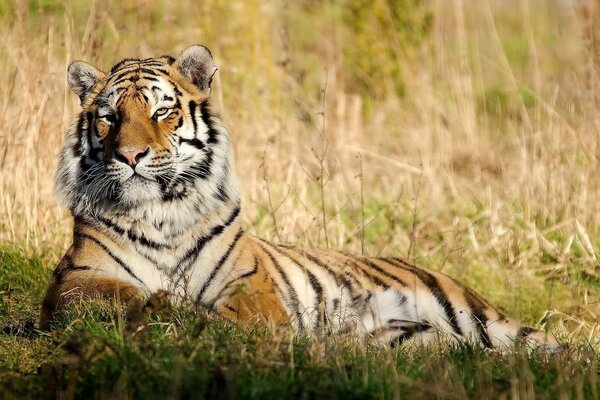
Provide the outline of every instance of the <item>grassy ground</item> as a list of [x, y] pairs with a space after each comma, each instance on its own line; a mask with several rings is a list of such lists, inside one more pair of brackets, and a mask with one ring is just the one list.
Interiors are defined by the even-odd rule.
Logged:
[[[540, 1], [428, 1], [421, 7], [408, 7], [415, 2], [348, 2], [206, 1], [155, 2], [33, 1], [0, 2], [0, 328], [0, 392], [5, 397], [209, 397], [280, 397], [384, 398], [415, 397], [598, 398], [600, 271], [597, 258], [600, 245], [600, 140], [600, 15], [598, 2]], [[66, 87], [65, 68], [72, 59], [86, 59], [105, 69], [123, 57], [174, 54], [197, 41], [209, 45], [219, 66], [212, 98], [231, 130], [244, 194], [244, 226], [261, 237], [308, 246], [334, 247], [371, 255], [400, 255], [446, 273], [474, 287], [508, 313], [534, 326], [549, 328], [572, 347], [565, 353], [549, 357], [538, 354], [489, 354], [477, 348], [386, 349], [355, 343], [352, 338], [295, 338], [285, 330], [261, 326], [237, 327], [220, 320], [159, 304], [120, 310], [115, 305], [83, 304], [72, 312], [51, 335], [34, 330], [38, 307], [51, 271], [70, 241], [70, 218], [52, 197], [53, 174], [64, 131], [77, 109], [76, 97]]]
[[74, 308], [51, 334], [34, 330], [40, 297], [49, 272], [40, 256], [25, 257], [20, 251], [4, 249], [0, 254], [0, 266], [5, 273], [0, 279], [3, 332], [0, 336], [0, 393], [7, 398], [176, 398], [180, 397], [259, 398], [402, 398], [409, 395], [413, 398], [597, 398], [599, 363], [593, 346], [582, 342], [561, 354], [551, 355], [526, 352], [523, 348], [509, 354], [491, 353], [477, 346], [459, 345], [404, 349], [388, 349], [368, 343], [359, 343], [352, 337], [296, 337], [288, 330], [257, 323], [242, 327], [202, 313], [193, 313], [189, 310], [172, 308], [157, 298], [146, 304], [130, 304], [125, 311], [115, 305], [88, 303]]

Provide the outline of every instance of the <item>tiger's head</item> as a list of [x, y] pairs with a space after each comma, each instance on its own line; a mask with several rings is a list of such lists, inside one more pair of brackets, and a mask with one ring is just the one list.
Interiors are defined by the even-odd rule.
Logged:
[[83, 61], [73, 62], [68, 69], [68, 84], [79, 97], [82, 109], [75, 124], [68, 131], [57, 174], [57, 191], [75, 215], [106, 210], [120, 211], [151, 204], [176, 202], [192, 196], [196, 202], [206, 203], [235, 194], [236, 190], [227, 173], [232, 169], [228, 135], [218, 116], [210, 111], [209, 98], [212, 79], [217, 69], [210, 52], [206, 47], [197, 45], [184, 50], [177, 59], [167, 56], [145, 59], [125, 59], [115, 65], [107, 74]]

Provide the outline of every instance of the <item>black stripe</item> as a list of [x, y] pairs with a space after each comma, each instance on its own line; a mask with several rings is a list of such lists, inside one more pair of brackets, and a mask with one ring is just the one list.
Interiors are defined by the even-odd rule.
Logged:
[[334, 298], [332, 302], [333, 302], [333, 313], [341, 311], [341, 303], [339, 298]]
[[[403, 332], [402, 334], [397, 337], [393, 339], [389, 343], [391, 347], [395, 347], [410, 339], [417, 333], [424, 332], [429, 330], [433, 327], [426, 320], [418, 322], [404, 324], [399, 327]], [[387, 322], [391, 323], [398, 322], [403, 323], [406, 321], [401, 321], [392, 319]]]
[[[120, 235], [127, 233], [127, 237], [132, 241], [153, 249], [158, 250], [165, 248], [173, 249], [167, 244], [158, 243], [147, 238], [143, 235], [137, 235], [131, 228], [127, 230], [115, 223], [109, 219], [101, 216], [95, 217], [106, 226], [114, 231]], [[151, 261], [156, 262], [155, 260], [151, 259]]]
[[182, 95], [182, 93], [179, 89], [177, 84], [173, 81], [171, 79], [165, 78], [168, 82], [169, 83], [171, 84], [174, 91], [177, 97]]
[[193, 125], [193, 129], [195, 137], [197, 136], [197, 128], [196, 113], [196, 109], [197, 105], [195, 101], [191, 100], [188, 105], [190, 116], [192, 120]]
[[414, 334], [413, 332], [405, 332], [393, 339], [389, 342], [389, 346], [392, 348], [398, 347], [399, 346], [406, 341], [410, 339], [411, 339]]
[[165, 69], [160, 68], [156, 67], [152, 68], [145, 68], [143, 67], [138, 69], [136, 72], [140, 73], [144, 73], [151, 74], [149, 75], [155, 74], [155, 76], [159, 76], [161, 75], [156, 73], [158, 72], [167, 76], [170, 76], [169, 71]]
[[238, 205], [237, 205], [232, 212], [229, 217], [223, 224], [219, 225], [216, 226], [212, 228], [210, 234], [214, 236], [214, 235], [218, 235], [222, 233], [224, 229], [233, 223], [235, 219], [239, 216], [241, 209], [242, 208]]
[[229, 310], [237, 314], [238, 312], [238, 310], [234, 308], [229, 305], [225, 305], [224, 307]]
[[524, 327], [519, 328], [516, 337], [521, 339], [525, 338], [531, 334], [534, 333], [538, 332], [539, 331], [535, 329], [530, 327], [522, 326]]
[[113, 66], [110, 71], [110, 75], [114, 73], [127, 63], [133, 64], [140, 61], [140, 59], [134, 58], [125, 58]]
[[181, 116], [179, 116], [179, 118], [173, 130], [173, 132], [177, 132], [176, 131], [183, 126], [183, 122], [184, 118]]
[[256, 274], [258, 270], [258, 259], [255, 255], [254, 257], [254, 261], [253, 268], [252, 270], [241, 275], [233, 281], [232, 282], [232, 283], [243, 279], [247, 278]]
[[315, 322], [315, 329], [319, 329], [321, 320], [325, 320], [322, 316], [321, 305], [323, 302], [323, 287], [318, 281], [317, 277], [303, 265], [294, 258], [290, 256], [287, 252], [283, 251], [279, 248], [272, 246], [272, 249], [276, 251], [287, 258], [304, 272], [308, 276], [309, 282], [313, 290], [316, 294], [317, 299], [316, 300], [315, 309], [318, 311]]
[[493, 345], [487, 331], [487, 325], [488, 319], [485, 313], [485, 305], [470, 289], [465, 287], [464, 290], [464, 296], [470, 309], [471, 318], [476, 327], [480, 339], [486, 348], [493, 348]]
[[208, 137], [207, 144], [214, 144], [218, 143], [218, 133], [213, 127], [211, 120], [211, 112], [210, 112], [208, 99], [207, 99], [200, 103], [201, 117], [204, 123], [208, 128]]
[[69, 257], [68, 260], [67, 265], [61, 268], [56, 268], [53, 273], [54, 282], [58, 285], [62, 284], [66, 275], [74, 271], [83, 271], [93, 269], [89, 266], [85, 265], [76, 265]]
[[96, 127], [93, 123], [93, 117], [94, 119], [93, 113], [89, 112], [87, 114], [87, 129], [88, 155], [92, 160], [99, 162], [101, 160], [98, 156], [103, 152], [103, 147], [95, 148], [93, 146], [93, 141], [92, 134], [98, 138], [100, 137], [97, 131]]
[[227, 202], [229, 199], [229, 197], [226, 190], [228, 185], [228, 180], [224, 179], [220, 179], [222, 180], [219, 180], [219, 183], [215, 196], [217, 199], [223, 202]]
[[[159, 72], [165, 75], [169, 76], [167, 71], [157, 68], [145, 68], [137, 66], [133, 66], [131, 67], [127, 67], [117, 72], [109, 78], [112, 82], [111, 85], [115, 85], [118, 81], [126, 77], [129, 79], [133, 78], [134, 74], [137, 78], [141, 73], [147, 74], [154, 77], [158, 77], [160, 76]], [[131, 74], [131, 77], [127, 76]]]
[[[302, 333], [305, 329], [302, 319], [302, 315], [299, 309], [299, 302], [297, 294], [291, 284], [287, 276], [282, 269], [280, 265], [275, 258], [267, 249], [262, 243], [258, 242], [259, 245], [267, 256], [268, 256], [284, 283], [287, 287], [288, 291], [289, 303], [290, 301], [289, 307], [291, 307], [296, 318], [298, 322], [298, 331]], [[278, 289], [281, 295], [283, 300], [287, 296], [284, 296], [279, 287], [275, 285]]]
[[[232, 212], [228, 219], [222, 224], [213, 227], [210, 232], [207, 236], [200, 237], [196, 242], [194, 246], [186, 253], [180, 261], [180, 264], [184, 264], [188, 260], [193, 257], [198, 255], [207, 243], [211, 240], [216, 236], [221, 234], [227, 227], [233, 223], [238, 216], [241, 208], [238, 204]], [[193, 260], [185, 269], [186, 271], [193, 264]]]
[[210, 305], [209, 309], [212, 309], [214, 305], [221, 297], [224, 292], [230, 287], [240, 281], [251, 276], [256, 274], [258, 270], [258, 260], [256, 256], [254, 256], [254, 262], [252, 270], [241, 275], [226, 284], [223, 288], [212, 301]]
[[87, 123], [87, 127], [86, 134], [88, 145], [88, 149], [91, 150], [92, 148], [92, 135], [93, 123], [92, 125], [93, 119], [93, 114], [89, 111], [86, 115]]
[[76, 158], [77, 157], [81, 157], [83, 153], [82, 152], [82, 136], [84, 133], [84, 126], [86, 119], [86, 113], [81, 113], [78, 118], [76, 130], [76, 136], [77, 140], [73, 146], [72, 150]]
[[159, 185], [162, 195], [163, 201], [173, 201], [177, 198], [179, 199], [184, 198], [187, 194], [187, 188], [180, 188], [179, 192], [175, 193], [174, 188], [169, 191], [169, 185], [173, 180], [175, 173], [173, 165], [167, 166], [163, 164], [164, 168], [156, 168], [154, 172], [155, 172], [155, 178]]
[[[367, 265], [381, 274], [393, 280], [403, 286], [408, 287], [408, 285], [401, 279], [397, 276], [386, 271], [382, 268], [367, 258], [359, 257], [358, 259], [363, 263]], [[380, 261], [384, 260], [378, 259], [376, 260]]]
[[100, 162], [101, 160], [102, 159], [98, 156], [103, 153], [103, 149], [101, 148], [94, 148], [90, 150], [89, 154], [89, 158], [97, 162]]
[[217, 263], [213, 268], [209, 277], [202, 287], [197, 297], [196, 302], [200, 303], [203, 295], [224, 264], [227, 260], [241, 237], [243, 233], [242, 229], [240, 229], [234, 238], [232, 242], [228, 247], [226, 251], [222, 256]]
[[[287, 252], [294, 252], [299, 256], [307, 258], [311, 262], [325, 271], [329, 275], [333, 277], [337, 284], [340, 292], [346, 287], [351, 297], [355, 296], [355, 287], [351, 281], [355, 283], [356, 287], [362, 289], [362, 286], [356, 277], [352, 274], [353, 270], [347, 269], [342, 273], [338, 273], [332, 270], [324, 261], [309, 253], [290, 246], [282, 245], [278, 245], [278, 248], [283, 248]], [[333, 302], [333, 308], [334, 312], [340, 305], [340, 300], [334, 297]], [[378, 282], [376, 284], [385, 286], [385, 283], [375, 277]], [[334, 263], [340, 263], [339, 261], [334, 259]]]
[[145, 79], [143, 78], [139, 78], [141, 77], [137, 74], [134, 73], [130, 75], [128, 74], [123, 74], [123, 76], [121, 76], [116, 80], [111, 83], [111, 86], [116, 86], [126, 82], [129, 82], [134, 83], [141, 79]]
[[[172, 180], [175, 173], [173, 167], [166, 167], [161, 169], [157, 169], [154, 171], [156, 175], [155, 176], [156, 181], [159, 183], [160, 189], [163, 194], [163, 199], [168, 191], [169, 184]], [[187, 194], [187, 188], [183, 188], [181, 195], [184, 196]]]
[[[320, 259], [313, 255], [306, 252], [299, 252], [297, 249], [289, 247], [285, 247], [289, 250], [294, 251], [301, 254], [317, 265], [323, 269], [333, 277], [340, 288], [347, 287], [351, 294], [355, 294], [354, 293], [355, 288], [350, 279], [355, 283], [357, 288], [362, 288], [362, 287], [357, 278], [352, 274], [348, 272], [353, 270], [347, 270], [342, 273], [338, 273], [334, 271], [326, 264]], [[340, 261], [334, 258], [334, 263], [340, 264]], [[342, 254], [347, 261], [348, 257]], [[379, 280], [380, 283], [385, 284]], [[363, 270], [358, 267], [361, 271]]]
[[137, 71], [132, 71], [131, 75], [123, 74], [123, 76], [111, 83], [111, 86], [116, 86], [126, 82], [130, 82], [134, 83], [140, 80], [146, 80], [154, 82], [160, 82], [160, 80], [154, 76], [157, 75], [138, 74]]
[[162, 55], [158, 58], [161, 59], [165, 59], [166, 63], [169, 63], [167, 64], [172, 65], [176, 60], [175, 58], [169, 55]]
[[205, 145], [202, 141], [196, 138], [190, 139], [186, 139], [179, 137], [178, 141], [180, 145], [184, 143], [194, 147], [200, 150], [204, 149]]
[[493, 345], [489, 336], [487, 332], [487, 320], [482, 319], [486, 317], [483, 315], [473, 315], [473, 317], [476, 321], [477, 331], [481, 341], [485, 347], [492, 349]]
[[244, 273], [233, 280], [229, 283], [233, 283], [250, 277], [258, 272], [258, 257], [257, 259], [255, 255], [254, 257], [254, 263], [252, 267], [252, 270], [249, 271]]
[[172, 178], [164, 178], [158, 183], [161, 184], [160, 190], [163, 192], [162, 197], [163, 202], [170, 202], [183, 199], [187, 197], [189, 191], [185, 187], [176, 191], [173, 187], [170, 191], [168, 188], [168, 182], [172, 182]]
[[[182, 265], [192, 258], [198, 255], [204, 247], [214, 236], [209, 235], [198, 238], [196, 242], [192, 248], [182, 257], [180, 261], [180, 265]], [[194, 261], [191, 261], [188, 266], [185, 267], [185, 271], [186, 270], [191, 267]]]
[[295, 252], [299, 256], [305, 258], [325, 271], [329, 275], [334, 278], [338, 286], [345, 287], [352, 289], [352, 285], [346, 276], [335, 272], [319, 259], [313, 255], [307, 252], [301, 251], [295, 248], [287, 246], [280, 245], [279, 247], [285, 249], [286, 252], [291, 251]]
[[[87, 172], [91, 166], [86, 164], [86, 160], [90, 157], [92, 150], [92, 142], [91, 135], [93, 115], [90, 111], [85, 114], [86, 118], [86, 127], [79, 133], [81, 133], [78, 138], [80, 144], [81, 152], [81, 157], [79, 163], [80, 168], [83, 173]], [[91, 184], [94, 180], [94, 176], [87, 175], [83, 180], [82, 184], [87, 185]], [[87, 156], [83, 150], [83, 137], [84, 133], [86, 135], [88, 155]]]
[[158, 243], [147, 238], [143, 235], [139, 236], [136, 234], [130, 229], [127, 232], [127, 236], [131, 241], [136, 242], [146, 247], [152, 248], [152, 249], [156, 250], [160, 250], [164, 248], [172, 248], [167, 245]]
[[349, 257], [348, 257], [346, 262], [352, 265], [356, 269], [357, 269], [362, 272], [373, 282], [378, 286], [388, 290], [389, 287], [390, 286], [378, 277], [372, 274], [371, 271], [364, 268], [357, 262], [353, 259]]
[[239, 281], [247, 278], [256, 274], [258, 270], [258, 259], [255, 255], [254, 258], [253, 269], [241, 275], [230, 282], [226, 287], [228, 287], [235, 283]]
[[126, 263], [122, 259], [117, 256], [106, 246], [97, 239], [87, 234], [81, 232], [75, 231], [74, 235], [91, 240], [104, 250], [112, 259], [132, 277], [138, 281], [142, 284], [147, 287], [143, 281], [133, 273]]
[[[159, 66], [165, 66], [165, 63], [171, 64], [174, 60], [171, 56], [165, 55], [159, 57], [142, 59], [140, 63], [144, 65]], [[160, 60], [164, 58], [165, 60]]]
[[440, 286], [435, 276], [429, 272], [407, 263], [403, 260], [395, 258], [389, 259], [382, 259], [382, 261], [387, 262], [416, 275], [430, 291], [445, 311], [448, 321], [456, 334], [462, 336], [463, 332], [458, 323], [455, 311], [453, 306], [446, 294]]
[[101, 148], [94, 148], [90, 150], [89, 154], [89, 158], [97, 163], [101, 161], [100, 155], [103, 153], [103, 149]]
[[466, 287], [459, 282], [451, 278], [450, 279], [454, 281], [456, 285], [463, 288], [463, 290], [468, 292], [468, 295], [472, 297], [474, 301], [476, 301], [479, 306], [482, 310], [490, 309], [494, 311], [497, 315], [494, 319], [498, 321], [505, 320], [506, 316], [501, 312], [497, 310], [492, 306], [480, 295], [469, 287]]
[[120, 235], [122, 235], [125, 233], [125, 229], [118, 225], [114, 223], [109, 219], [101, 216], [97, 216], [96, 218], [105, 225], [109, 228], [113, 230]]
[[[160, 244], [149, 240], [143, 236], [139, 237], [130, 229], [124, 228], [107, 218], [100, 216], [95, 216], [97, 221], [87, 221], [79, 220], [84, 223], [96, 226], [95, 222], [99, 222], [105, 225], [98, 229], [101, 229], [106, 227], [113, 230], [119, 235], [127, 234], [127, 236], [131, 241], [140, 243], [145, 246], [156, 250], [165, 248], [169, 249], [173, 249], [173, 246], [165, 244]], [[146, 254], [138, 253], [149, 261], [156, 265], [159, 269], [165, 265], [156, 259]]]
[[315, 324], [315, 329], [320, 328], [322, 320], [326, 324], [327, 320], [324, 316], [324, 308], [326, 305], [323, 300], [323, 289], [317, 279], [315, 275], [310, 272], [311, 271], [305, 270], [308, 275], [309, 281], [313, 289], [317, 293], [317, 298], [315, 302], [315, 307], [318, 312], [317, 312]]

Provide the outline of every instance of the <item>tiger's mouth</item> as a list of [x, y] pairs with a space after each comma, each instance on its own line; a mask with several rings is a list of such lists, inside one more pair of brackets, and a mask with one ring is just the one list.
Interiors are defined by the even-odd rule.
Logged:
[[136, 181], [143, 182], [147, 181], [152, 182], [156, 182], [159, 180], [155, 177], [148, 177], [143, 175], [136, 171], [134, 171], [132, 175], [124, 180], [123, 183], [130, 182], [138, 182]]
[[129, 195], [137, 195], [143, 198], [147, 198], [154, 188], [158, 188], [160, 185], [160, 178], [152, 176], [145, 176], [139, 173], [135, 172], [129, 177], [121, 181], [119, 185], [121, 192], [129, 192]]
[[151, 173], [154, 171], [148, 171], [143, 168], [131, 168], [126, 171], [122, 171], [117, 179], [120, 184], [133, 183], [149, 183], [151, 182], [156, 183], [160, 182], [161, 176], [160, 178], [159, 174]]

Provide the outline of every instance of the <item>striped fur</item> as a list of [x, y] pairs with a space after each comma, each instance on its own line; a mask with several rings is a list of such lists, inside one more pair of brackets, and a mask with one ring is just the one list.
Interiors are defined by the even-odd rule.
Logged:
[[57, 174], [57, 192], [75, 218], [73, 243], [54, 273], [41, 312], [41, 326], [48, 329], [55, 313], [80, 296], [128, 298], [166, 291], [174, 301], [203, 307], [236, 320], [248, 320], [257, 316], [280, 323], [289, 323], [299, 332], [354, 332], [392, 345], [433, 339], [442, 334], [459, 339], [477, 341], [488, 348], [510, 346], [521, 338], [533, 345], [556, 346], [555, 340], [500, 313], [475, 292], [443, 274], [418, 267], [398, 258], [364, 258], [330, 250], [307, 250], [271, 243], [247, 234], [240, 225], [241, 204], [228, 132], [209, 104], [210, 81], [216, 68], [207, 49], [199, 45], [185, 50], [179, 58], [126, 59], [106, 74], [80, 61], [69, 67], [69, 83], [82, 102], [82, 111], [68, 132]]

